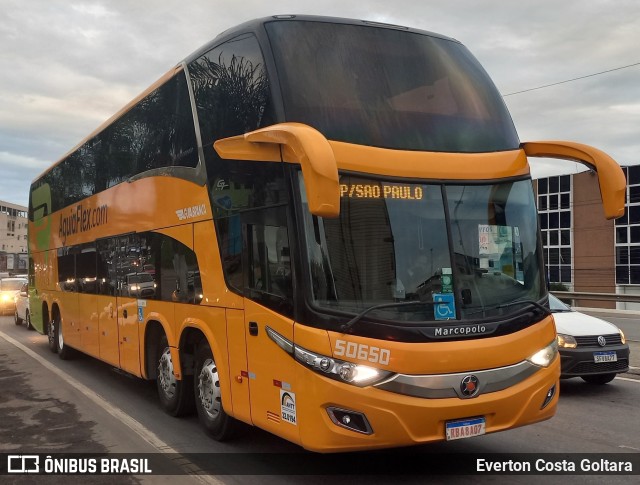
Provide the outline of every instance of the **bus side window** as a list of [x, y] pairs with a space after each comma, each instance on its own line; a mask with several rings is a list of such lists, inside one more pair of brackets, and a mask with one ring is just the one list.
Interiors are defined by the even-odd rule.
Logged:
[[102, 295], [115, 296], [116, 292], [116, 268], [117, 264], [116, 243], [116, 238], [102, 239], [97, 241], [97, 292]]
[[60, 248], [58, 251], [57, 263], [58, 261], [58, 286], [61, 291], [67, 291], [72, 292], [76, 291], [75, 262], [75, 255], [70, 248]]
[[83, 293], [94, 294], [98, 294], [97, 287], [96, 258], [96, 248], [94, 243], [90, 243], [80, 246], [80, 253], [76, 254], [76, 283], [77, 291]]
[[265, 305], [282, 311], [282, 303], [290, 304], [293, 297], [293, 292], [291, 272], [290, 251], [287, 228], [283, 226], [277, 226], [252, 224], [246, 226], [247, 248], [247, 259], [248, 265], [246, 277], [247, 296]]

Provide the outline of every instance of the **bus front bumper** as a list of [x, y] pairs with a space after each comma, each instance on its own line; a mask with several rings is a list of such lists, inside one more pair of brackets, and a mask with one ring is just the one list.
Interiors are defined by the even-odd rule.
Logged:
[[[328, 379], [302, 367], [298, 382], [302, 384], [298, 390], [298, 421], [301, 443], [306, 449], [322, 452], [336, 452], [407, 446], [446, 440], [446, 423], [471, 418], [484, 418], [484, 432], [492, 433], [549, 419], [555, 414], [559, 392], [560, 358], [556, 358], [548, 368], [541, 368], [525, 379], [507, 388], [493, 392], [481, 393], [477, 396], [465, 399], [458, 397], [434, 398], [413, 396], [372, 387], [360, 388]], [[347, 413], [348, 427], [340, 422]]]

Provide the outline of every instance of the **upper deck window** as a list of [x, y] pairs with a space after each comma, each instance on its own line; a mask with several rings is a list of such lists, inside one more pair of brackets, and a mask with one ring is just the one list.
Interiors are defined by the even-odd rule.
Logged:
[[465, 47], [455, 41], [388, 28], [303, 21], [274, 21], [266, 25], [276, 61], [284, 105], [286, 120], [307, 123], [320, 131], [329, 139], [384, 148], [446, 152], [485, 152], [516, 149], [519, 143], [513, 124], [500, 95], [486, 73]]

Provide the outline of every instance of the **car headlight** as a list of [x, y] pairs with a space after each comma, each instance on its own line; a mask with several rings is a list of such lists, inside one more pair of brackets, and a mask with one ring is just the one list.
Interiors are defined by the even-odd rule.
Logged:
[[535, 365], [543, 367], [548, 367], [554, 360], [558, 353], [558, 345], [557, 340], [553, 340], [549, 345], [532, 355], [527, 360]]
[[574, 337], [570, 335], [561, 334], [557, 334], [557, 342], [559, 347], [562, 348], [575, 348], [577, 347], [577, 343]]
[[285, 351], [293, 356], [296, 360], [312, 370], [333, 379], [361, 387], [368, 386], [386, 379], [392, 375], [392, 372], [367, 366], [344, 361], [310, 351], [294, 344], [290, 341], [269, 327], [266, 327], [266, 331], [270, 338], [280, 347]]
[[621, 339], [621, 343], [624, 344], [626, 344], [626, 338], [622, 330], [619, 330]]
[[2, 294], [1, 299], [4, 302], [8, 302], [10, 299], [10, 295], [6, 294]]

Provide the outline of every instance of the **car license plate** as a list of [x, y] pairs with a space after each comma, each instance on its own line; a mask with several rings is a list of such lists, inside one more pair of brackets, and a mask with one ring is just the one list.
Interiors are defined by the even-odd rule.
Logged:
[[446, 436], [447, 441], [478, 436], [485, 434], [485, 417], [476, 418], [445, 422]]
[[615, 362], [617, 361], [617, 355], [615, 351], [610, 351], [606, 352], [594, 352], [594, 362], [596, 363]]

